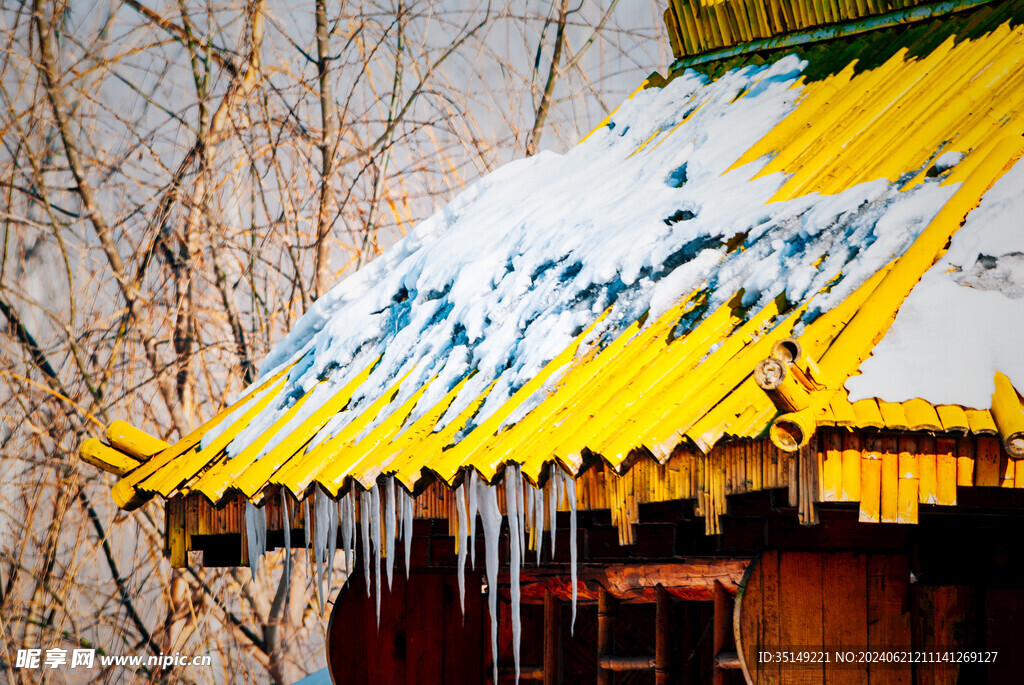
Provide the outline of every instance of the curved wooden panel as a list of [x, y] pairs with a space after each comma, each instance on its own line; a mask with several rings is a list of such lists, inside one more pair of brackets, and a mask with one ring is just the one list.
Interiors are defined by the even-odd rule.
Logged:
[[412, 685], [416, 683], [436, 683], [440, 685], [466, 685], [484, 682], [484, 656], [488, 653], [480, 591], [469, 591], [480, 586], [480, 572], [466, 572], [466, 615], [460, 609], [456, 575], [450, 572], [414, 571], [407, 581], [404, 572], [396, 569], [390, 590], [382, 582], [380, 617], [378, 624], [375, 597], [368, 597], [363, 575], [356, 572], [339, 593], [330, 616], [327, 638], [327, 659], [332, 681], [335, 685]]
[[[822, 651], [880, 649], [908, 649], [912, 646], [908, 557], [901, 554], [871, 554], [848, 552], [799, 552], [768, 550], [752, 562], [737, 594], [734, 615], [735, 640], [744, 677], [750, 685], [829, 682], [852, 685], [869, 682], [868, 666], [862, 663], [838, 665], [835, 661], [802, 665], [797, 668], [762, 662], [758, 657], [760, 651]], [[907, 669], [893, 668], [870, 674], [870, 683], [909, 682], [909, 664]]]

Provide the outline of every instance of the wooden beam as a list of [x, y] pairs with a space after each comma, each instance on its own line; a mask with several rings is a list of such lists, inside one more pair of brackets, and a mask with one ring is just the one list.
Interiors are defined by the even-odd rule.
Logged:
[[656, 632], [655, 647], [655, 685], [669, 685], [669, 667], [671, 659], [668, 641], [669, 628], [670, 624], [671, 605], [668, 593], [665, 588], [659, 585], [657, 591], [655, 628]]
[[716, 583], [714, 595], [713, 638], [713, 652], [716, 656], [716, 666], [713, 671], [713, 685], [722, 685], [726, 682], [724, 674], [717, 664], [717, 656], [725, 650], [728, 644], [729, 636], [732, 632], [732, 625], [731, 596], [721, 584]]
[[[635, 602], [657, 602], [657, 587], [663, 587], [668, 594], [679, 599], [698, 601], [713, 601], [715, 583], [719, 583], [731, 594], [735, 594], [750, 562], [749, 558], [727, 557], [723, 558], [691, 559], [683, 563], [662, 563], [607, 565], [580, 565], [577, 570], [577, 585], [578, 601], [597, 601], [599, 592], [604, 591], [621, 600]], [[541, 603], [549, 590], [558, 599], [565, 601], [571, 599], [572, 587], [563, 568], [524, 568], [520, 577], [522, 602]]]
[[597, 685], [612, 685], [612, 672], [605, 669], [603, 659], [612, 651], [614, 626], [614, 600], [603, 587], [598, 590], [598, 634], [597, 657]]
[[609, 655], [600, 657], [600, 665], [603, 670], [609, 672], [606, 676], [613, 672], [646, 671], [654, 670], [656, 667], [656, 657], [652, 656], [613, 656]]

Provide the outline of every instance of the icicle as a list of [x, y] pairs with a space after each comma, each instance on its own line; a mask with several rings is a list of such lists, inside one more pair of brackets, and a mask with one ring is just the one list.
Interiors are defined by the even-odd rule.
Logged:
[[347, 505], [349, 520], [349, 527], [348, 550], [350, 562], [348, 569], [349, 574], [354, 571], [357, 557], [357, 552], [356, 527], [357, 523], [356, 508], [356, 497], [354, 492], [350, 491], [347, 500]]
[[325, 561], [326, 571], [326, 583], [329, 593], [331, 586], [331, 578], [337, 547], [339, 524], [339, 513], [340, 503], [328, 498], [327, 493], [323, 491], [319, 491], [318, 495], [323, 496], [328, 504], [328, 542], [327, 557]]
[[385, 547], [387, 582], [388, 590], [390, 591], [394, 568], [395, 546], [397, 536], [396, 525], [396, 508], [394, 476], [388, 476], [385, 481], [385, 510], [386, 514]]
[[519, 535], [520, 557], [521, 561], [526, 555], [526, 532], [524, 498], [524, 493], [523, 480], [520, 469], [517, 465], [516, 470], [517, 485], [516, 488], [517, 508], [517, 512], [519, 527]]
[[402, 490], [404, 501], [403, 506], [405, 510], [403, 515], [404, 525], [405, 565], [406, 579], [408, 580], [410, 571], [411, 549], [413, 535], [414, 513], [414, 499], [412, 495]]
[[379, 485], [375, 484], [370, 492], [371, 497], [370, 512], [370, 534], [373, 547], [373, 555], [375, 567], [375, 577], [374, 582], [376, 605], [376, 615], [378, 628], [380, 619], [381, 587], [381, 561], [382, 551], [381, 508]]
[[511, 618], [513, 638], [513, 656], [517, 684], [520, 676], [520, 647], [521, 637], [520, 592], [521, 526], [522, 519], [519, 507], [520, 498], [519, 489], [520, 476], [517, 465], [509, 465], [506, 469], [504, 479], [509, 527]]
[[544, 522], [544, 493], [542, 488], [534, 488], [532, 494], [534, 502], [533, 509], [534, 518], [535, 538], [536, 566], [540, 564], [542, 548], [543, 548]]
[[556, 548], [557, 514], [559, 501], [559, 488], [561, 477], [561, 473], [557, 467], [553, 465], [551, 465], [548, 487], [549, 523], [551, 560], [554, 561]]
[[246, 500], [245, 513], [245, 519], [247, 538], [247, 548], [252, 577], [255, 581], [260, 559], [264, 556], [266, 549], [266, 518], [264, 508], [253, 505], [250, 501]]
[[290, 587], [292, 557], [291, 559], [291, 517], [286, 493], [284, 489], [281, 490], [282, 506], [282, 525], [284, 537], [285, 551], [285, 585]]
[[313, 494], [314, 499], [313, 554], [317, 585], [319, 604], [322, 612], [324, 608], [324, 598], [323, 583], [326, 570], [325, 565], [328, 543], [330, 523], [330, 501], [324, 493], [318, 489]]
[[476, 492], [485, 539], [486, 557], [486, 573], [488, 585], [488, 599], [491, 624], [491, 642], [493, 665], [493, 682], [498, 683], [497, 604], [498, 545], [501, 529], [502, 517], [498, 506], [497, 491], [478, 478], [474, 478], [473, 483]]
[[363, 491], [359, 493], [360, 503], [360, 514], [359, 518], [361, 533], [363, 570], [366, 586], [367, 597], [370, 597], [371, 593], [370, 561], [371, 557], [370, 545], [371, 495], [369, 491]]
[[347, 582], [347, 576], [350, 575], [351, 563], [351, 558], [349, 555], [349, 547], [350, 523], [349, 512], [347, 502], [352, 493], [347, 493], [338, 501], [339, 513], [339, 523], [341, 539], [341, 548], [345, 558], [345, 565], [346, 577], [345, 582]]
[[395, 529], [398, 539], [402, 539], [404, 532], [404, 515], [405, 511], [403, 495], [403, 488], [399, 487], [396, 487], [396, 494], [397, 498], [396, 513], [397, 519]]
[[309, 503], [309, 499], [307, 498], [302, 501], [303, 507], [304, 544], [304, 547], [311, 549], [313, 548], [313, 541], [311, 537], [311, 520]]
[[465, 487], [461, 483], [454, 491], [456, 504], [458, 528], [457, 549], [457, 575], [460, 598], [460, 606], [464, 618], [465, 608], [465, 570], [466, 552], [468, 541], [468, 528], [465, 509]]
[[469, 533], [470, 539], [474, 541], [470, 548], [470, 554], [471, 566], [475, 571], [475, 556], [476, 546], [475, 542], [476, 538], [475, 532], [478, 508], [477, 493], [477, 485], [479, 480], [479, 476], [475, 470], [470, 470], [469, 478], [470, 482], [468, 496], [468, 509]]
[[577, 605], [577, 507], [575, 491], [575, 481], [571, 476], [564, 480], [570, 509], [570, 558], [572, 593], [572, 606], [570, 630], [570, 635], [573, 636]]
[[[528, 493], [526, 487], [527, 482], [524, 480], [520, 490], [523, 497], [524, 513], [524, 520], [526, 521], [527, 533], [531, 531], [534, 525], [533, 510], [534, 499], [532, 486]], [[528, 535], [527, 545], [531, 539]], [[525, 549], [524, 551], [524, 559], [525, 557]]]
[[354, 565], [354, 552], [353, 548], [355, 536], [354, 495], [350, 490], [342, 499], [339, 503], [341, 524], [342, 542], [342, 550], [345, 555], [345, 560], [346, 576], [351, 575]]

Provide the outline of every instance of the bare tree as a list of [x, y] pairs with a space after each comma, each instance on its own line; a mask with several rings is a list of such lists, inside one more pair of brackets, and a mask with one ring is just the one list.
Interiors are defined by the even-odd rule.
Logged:
[[[12, 680], [40, 680], [43, 671], [12, 670], [17, 648], [88, 647], [108, 653], [210, 653], [215, 669], [175, 671], [173, 680], [289, 682], [323, 662], [324, 623], [299, 563], [287, 585], [280, 553], [252, 580], [246, 571], [169, 567], [162, 555], [162, 513], [155, 501], [129, 516], [115, 510], [107, 492], [112, 480], [77, 461], [77, 445], [115, 418], [125, 418], [170, 441], [183, 434], [256, 378], [258, 361], [318, 296], [438, 209], [467, 183], [515, 156], [537, 152], [541, 138], [562, 150], [581, 136], [646, 75], [668, 59], [657, 3], [626, 13], [612, 0], [584, 0], [577, 8], [556, 0], [537, 14], [524, 3], [452, 2], [442, 8], [427, 0], [313, 1], [311, 7], [257, 0], [222, 5], [184, 0], [150, 5], [138, 0], [91, 3], [36, 0], [0, 5], [0, 227], [0, 321], [4, 342], [0, 359], [0, 668]], [[161, 679], [162, 674], [121, 668], [101, 674], [104, 680]]]

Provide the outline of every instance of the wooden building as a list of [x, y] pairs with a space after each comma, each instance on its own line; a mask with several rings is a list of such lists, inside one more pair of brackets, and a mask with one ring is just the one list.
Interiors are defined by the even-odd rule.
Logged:
[[[515, 366], [485, 367], [479, 354], [457, 374], [444, 371], [455, 347], [413, 355], [389, 332], [346, 348], [348, 356], [319, 362], [344, 334], [330, 328], [361, 295], [339, 294], [305, 319], [250, 392], [189, 435], [170, 445], [119, 421], [81, 447], [82, 458], [119, 476], [112, 496], [130, 510], [159, 495], [166, 509], [166, 552], [172, 564], [245, 565], [265, 547], [350, 546], [355, 535], [365, 568], [359, 564], [331, 611], [329, 662], [335, 683], [468, 683], [527, 680], [549, 683], [1016, 683], [1024, 667], [1017, 645], [1024, 639], [1024, 437], [1022, 320], [1024, 206], [1024, 2], [1000, 0], [672, 0], [664, 15], [677, 61], [668, 77], [654, 75], [580, 146], [593, 159], [609, 156], [613, 168], [656, 163], [670, 148], [687, 160], [664, 179], [671, 188], [697, 187], [699, 200], [664, 217], [655, 252], [689, 223], [710, 222], [633, 280], [623, 275], [557, 299], [589, 262], [559, 255], [523, 281], [521, 293], [550, 288], [554, 312], [597, 290], [590, 319], [527, 375]], [[403, 285], [393, 296], [380, 269], [373, 274], [398, 331], [438, 298]], [[652, 295], [656, 285], [703, 264], [696, 286], [666, 303]], [[478, 337], [461, 329], [466, 349], [481, 349], [509, 309], [493, 310]], [[725, 211], [765, 188], [764, 218]], [[910, 377], [952, 390], [901, 396], [903, 366]], [[738, 149], [726, 121], [749, 122], [752, 144]], [[427, 239], [402, 246], [387, 268], [431, 247]], [[530, 337], [534, 319], [523, 318], [518, 340], [535, 347], [558, 336]], [[953, 294], [947, 311], [927, 308], [945, 281]], [[645, 122], [644, 111], [676, 107], [675, 120]], [[496, 549], [502, 570], [489, 582], [484, 559]], [[483, 521], [507, 512], [497, 541]], [[382, 583], [381, 553], [400, 569]], [[463, 600], [458, 571], [468, 551], [477, 558], [465, 571]], [[775, 282], [762, 278], [776, 259]]]

